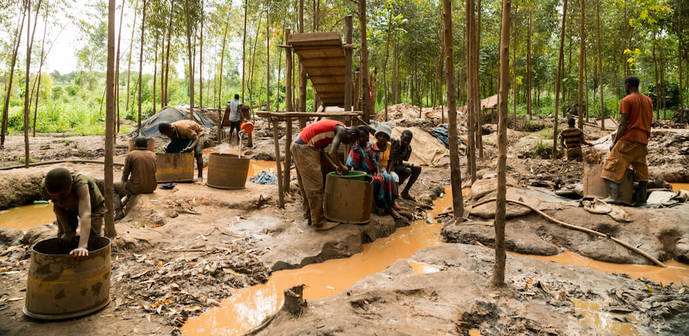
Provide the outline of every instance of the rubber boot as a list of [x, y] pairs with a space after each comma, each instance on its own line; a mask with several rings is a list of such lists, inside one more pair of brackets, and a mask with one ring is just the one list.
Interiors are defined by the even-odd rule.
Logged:
[[635, 191], [634, 200], [635, 198], [635, 206], [641, 206], [646, 204], [647, 196], [647, 188], [648, 182], [644, 181], [642, 182], [638, 182], [638, 185]]
[[608, 182], [609, 186], [609, 197], [603, 200], [604, 201], [608, 203], [616, 204], [620, 203], [619, 194], [619, 190], [620, 184], [610, 181]]

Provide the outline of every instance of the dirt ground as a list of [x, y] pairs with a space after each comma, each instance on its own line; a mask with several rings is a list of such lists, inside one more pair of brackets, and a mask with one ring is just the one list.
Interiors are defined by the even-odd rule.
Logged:
[[[188, 319], [220, 304], [231, 290], [265, 282], [272, 272], [352, 256], [362, 251], [366, 243], [391, 234], [398, 228], [409, 224], [409, 220], [373, 215], [368, 225], [342, 225], [328, 232], [313, 232], [304, 218], [295, 173], [283, 209], [277, 207], [277, 186], [248, 183], [245, 190], [228, 191], [209, 188], [203, 182], [178, 184], [173, 190], [162, 190], [138, 197], [125, 218], [117, 222], [118, 236], [113, 244], [110, 304], [103, 310], [87, 317], [56, 322], [41, 322], [22, 315], [31, 243], [55, 235], [55, 225], [45, 225], [26, 232], [0, 229], [0, 335], [89, 333], [93, 335], [180, 334], [179, 328]], [[478, 179], [466, 195], [467, 221], [455, 221], [446, 210], [436, 219], [444, 224], [441, 246], [423, 249], [409, 259], [400, 259], [383, 271], [364, 278], [345, 292], [310, 303], [298, 319], [281, 310], [259, 334], [357, 334], [448, 334], [467, 335], [470, 329], [480, 330], [481, 335], [598, 335], [595, 325], [587, 324], [591, 311], [579, 308], [580, 301], [599, 303], [601, 312], [624, 328], [633, 328], [636, 334], [689, 334], [689, 302], [685, 286], [664, 286], [648, 281], [513, 255], [508, 255], [507, 288], [498, 290], [488, 286], [492, 270], [493, 231], [490, 207], [471, 207], [477, 200], [491, 197], [496, 170], [494, 126], [485, 125], [485, 160], [478, 163]], [[553, 138], [544, 131], [509, 131], [508, 197], [525, 201], [554, 217], [620, 238], [664, 261], [674, 259], [689, 263], [689, 204], [668, 208], [622, 208], [631, 221], [622, 223], [608, 216], [586, 212], [577, 201], [557, 196], [555, 190], [580, 188], [583, 165], [527, 156], [539, 142], [551, 143]], [[507, 233], [507, 250], [526, 254], [551, 255], [571, 251], [603, 262], [647, 264], [648, 260], [606, 240], [556, 226], [530, 211], [510, 206]], [[661, 188], [667, 182], [689, 182], [686, 172], [689, 158], [689, 129], [675, 128], [654, 130], [649, 147], [649, 165]], [[40, 136], [32, 144], [32, 157], [38, 161], [69, 159], [103, 160], [103, 137]], [[0, 172], [0, 209], [29, 203], [38, 197], [35, 191], [41, 178], [54, 165]], [[433, 201], [450, 182], [446, 159], [433, 168], [426, 167], [412, 191], [418, 202], [399, 202], [418, 219], [425, 219]], [[424, 109], [420, 120], [418, 107], [395, 106], [389, 112], [400, 126], [429, 130], [439, 123], [440, 110]], [[245, 153], [257, 161], [275, 158], [272, 134], [258, 121], [253, 146]], [[23, 137], [9, 137], [5, 150], [0, 153], [0, 168], [18, 164], [23, 155]], [[67, 163], [59, 165], [102, 178], [102, 165]], [[610, 133], [593, 126], [586, 126], [587, 139], [594, 141]], [[118, 138], [115, 162], [123, 162], [127, 137]], [[417, 274], [409, 262], [432, 265], [433, 272]], [[471, 185], [463, 169], [465, 186]], [[116, 181], [122, 168], [115, 168]]]

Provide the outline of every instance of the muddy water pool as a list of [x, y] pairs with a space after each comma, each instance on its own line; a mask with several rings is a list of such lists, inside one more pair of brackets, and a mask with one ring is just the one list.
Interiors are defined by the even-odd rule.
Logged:
[[33, 228], [41, 225], [53, 223], [55, 221], [55, 217], [52, 204], [34, 204], [12, 208], [5, 210], [0, 210], [0, 227], [6, 228], [19, 229], [23, 231], [27, 231]]

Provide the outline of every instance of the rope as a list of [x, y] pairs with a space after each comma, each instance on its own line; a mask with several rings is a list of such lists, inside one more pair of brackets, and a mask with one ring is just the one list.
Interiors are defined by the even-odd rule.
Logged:
[[[587, 228], [567, 223], [550, 216], [542, 211], [527, 204], [519, 201], [511, 200], [506, 200], [506, 202], [515, 204], [526, 207], [552, 222], [571, 229], [580, 231], [595, 235], [609, 239], [618, 244], [643, 256], [658, 266], [663, 267], [667, 267], [667, 266], [654, 257], [650, 255], [642, 250], [612, 236]], [[480, 202], [474, 205], [474, 207], [496, 201], [496, 198], [492, 198]]]

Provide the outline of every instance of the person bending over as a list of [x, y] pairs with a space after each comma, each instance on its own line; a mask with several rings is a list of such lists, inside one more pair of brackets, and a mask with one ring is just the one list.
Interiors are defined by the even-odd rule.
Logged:
[[[204, 141], [204, 128], [192, 120], [179, 120], [171, 124], [163, 122], [158, 125], [160, 133], [171, 139], [171, 141], [166, 147], [165, 151], [169, 153], [188, 152], [193, 152], [196, 159], [199, 180], [203, 180], [203, 160], [202, 153]], [[182, 146], [181, 150], [178, 149]]]

